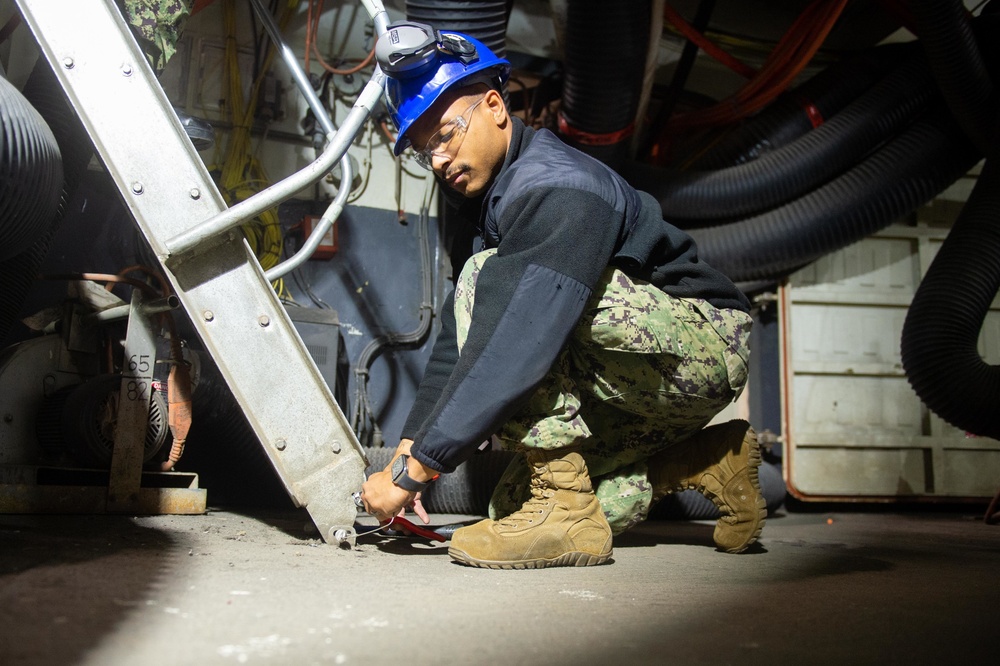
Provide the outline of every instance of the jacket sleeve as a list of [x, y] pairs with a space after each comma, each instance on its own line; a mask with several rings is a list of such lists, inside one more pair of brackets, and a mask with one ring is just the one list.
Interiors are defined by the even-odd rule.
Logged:
[[413, 439], [421, 426], [433, 410], [459, 358], [457, 343], [454, 312], [454, 292], [452, 291], [443, 302], [440, 315], [441, 329], [436, 339], [422, 379], [418, 387], [416, 397], [400, 436], [405, 439]]
[[592, 291], [612, 255], [621, 226], [621, 216], [597, 196], [573, 189], [537, 188], [506, 204], [499, 221], [500, 242], [496, 254], [484, 263], [477, 280], [473, 313], [467, 339], [450, 375], [432, 409], [417, 429], [411, 453], [422, 463], [442, 472], [450, 472], [516, 413], [550, 369], [578, 321]]

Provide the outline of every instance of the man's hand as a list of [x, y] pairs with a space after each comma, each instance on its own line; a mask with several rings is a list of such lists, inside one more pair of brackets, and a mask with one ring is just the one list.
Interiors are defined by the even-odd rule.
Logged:
[[406, 507], [413, 506], [416, 513], [426, 524], [430, 521], [421, 505], [419, 511], [416, 508], [419, 503], [419, 493], [407, 491], [393, 484], [391, 473], [386, 469], [372, 474], [362, 486], [361, 498], [365, 505], [367, 511], [374, 516], [382, 523], [397, 515], [404, 513]]
[[[424, 524], [429, 524], [429, 516], [420, 501], [420, 493], [406, 491], [393, 483], [390, 470], [395, 459], [402, 454], [408, 454], [413, 440], [402, 440], [389, 464], [383, 470], [372, 474], [362, 486], [361, 498], [367, 511], [381, 522], [388, 522], [392, 517], [404, 515], [406, 508], [411, 507]], [[429, 478], [424, 472], [424, 467], [411, 458], [411, 466], [415, 468], [410, 473], [411, 477], [415, 474]], [[422, 481], [427, 478], [417, 478]]]

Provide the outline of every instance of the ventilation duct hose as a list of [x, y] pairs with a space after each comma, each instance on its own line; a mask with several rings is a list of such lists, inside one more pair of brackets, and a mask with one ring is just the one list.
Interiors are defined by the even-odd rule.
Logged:
[[6, 78], [0, 77], [0, 262], [10, 259], [31, 247], [45, 231], [58, 207], [63, 185], [63, 170], [59, 146], [51, 130], [40, 115], [14, 86]]
[[972, 193], [918, 288], [904, 322], [901, 340], [902, 363], [909, 382], [917, 394], [931, 410], [950, 423], [974, 434], [1000, 439], [1000, 367], [987, 364], [978, 354], [977, 343], [985, 318], [1000, 286], [1000, 168], [992, 157], [987, 161]]
[[802, 265], [859, 240], [886, 226], [927, 201], [967, 172], [981, 157], [941, 108], [926, 118], [921, 119], [849, 171], [803, 197], [772, 211], [733, 223], [690, 231], [699, 248], [699, 256], [735, 281], [750, 281], [782, 277]]
[[679, 227], [702, 226], [765, 211], [793, 200], [813, 190], [850, 168], [912, 120], [936, 91], [926, 66], [919, 58], [904, 64], [825, 123], [793, 142], [750, 162], [714, 171], [685, 171], [670, 173], [650, 167], [638, 167], [625, 175], [631, 184], [652, 194], [659, 200], [664, 217]]
[[918, 49], [915, 43], [882, 45], [828, 66], [794, 89], [784, 93], [773, 103], [726, 135], [702, 155], [691, 161], [689, 168], [708, 171], [744, 163], [790, 143], [833, 116], [906, 60], [910, 59]]
[[981, 56], [964, 3], [958, 0], [911, 0], [909, 7], [915, 19], [920, 43], [923, 45], [935, 79], [958, 123], [984, 154], [994, 145], [995, 128], [1000, 112], [1000, 104], [986, 65]]
[[26, 293], [33, 281], [48, 251], [51, 240], [67, 207], [69, 199], [83, 176], [93, 152], [93, 147], [86, 133], [67, 103], [60, 86], [45, 58], [39, 58], [23, 90], [24, 97], [35, 109], [50, 129], [60, 149], [63, 173], [62, 195], [54, 215], [44, 222], [44, 230], [31, 247], [6, 261], [0, 263], [0, 282], [4, 287], [0, 292], [0, 343], [6, 338], [22, 307]]
[[651, 4], [648, 0], [632, 2], [606, 2], [602, 0], [573, 0], [566, 3], [565, 32], [565, 77], [560, 114], [560, 134], [569, 144], [601, 160], [616, 169], [627, 157], [641, 92], [648, 47]]

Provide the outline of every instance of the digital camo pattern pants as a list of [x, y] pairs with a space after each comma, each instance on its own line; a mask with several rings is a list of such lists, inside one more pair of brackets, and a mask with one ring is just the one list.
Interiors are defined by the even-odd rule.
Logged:
[[[719, 310], [702, 300], [670, 297], [651, 285], [609, 267], [604, 274], [564, 350], [530, 400], [497, 435], [505, 449], [580, 447], [588, 466], [598, 498], [615, 535], [646, 519], [653, 494], [647, 478], [646, 460], [655, 453], [694, 434], [737, 397], [746, 383], [749, 353], [747, 343], [752, 322], [751, 316], [735, 310]], [[523, 457], [517, 456], [503, 475], [490, 502], [490, 517], [495, 520], [516, 511], [529, 496], [530, 471]], [[455, 309], [459, 350], [463, 345], [470, 325], [477, 275], [496, 250], [491, 250], [471, 256], [456, 283]]]
[[126, 20], [132, 27], [140, 46], [157, 74], [161, 72], [170, 58], [176, 53], [176, 47], [184, 22], [190, 14], [194, 0], [119, 0]]

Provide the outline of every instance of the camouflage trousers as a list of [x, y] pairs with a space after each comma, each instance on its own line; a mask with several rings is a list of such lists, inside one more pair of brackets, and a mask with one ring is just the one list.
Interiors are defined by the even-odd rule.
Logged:
[[190, 14], [194, 0], [117, 0], [122, 7], [124, 16], [131, 27], [142, 50], [157, 74], [161, 73], [167, 62], [176, 53], [176, 48], [184, 23]]
[[[652, 502], [652, 489], [648, 481], [646, 460], [654, 454], [693, 435], [739, 395], [747, 380], [749, 350], [747, 344], [752, 322], [750, 315], [736, 310], [721, 310], [700, 299], [675, 298], [640, 280], [629, 277], [616, 268], [606, 269], [562, 353], [522, 409], [495, 435], [506, 450], [578, 448], [585, 457], [599, 500], [615, 535], [646, 519]], [[519, 509], [529, 495], [530, 470], [523, 456], [517, 456], [502, 476], [490, 502], [490, 517], [496, 520]], [[455, 309], [459, 350], [467, 337], [474, 302], [476, 277], [495, 249], [471, 256], [456, 283]]]

